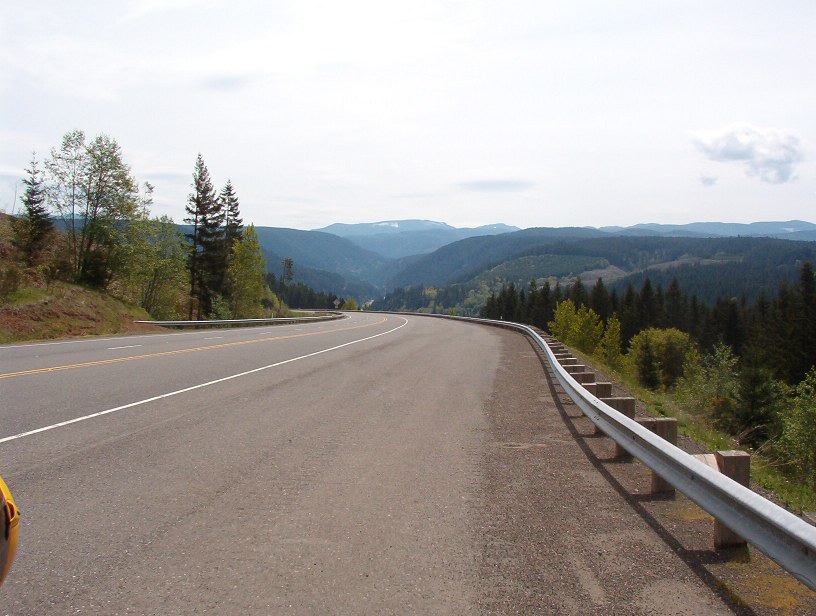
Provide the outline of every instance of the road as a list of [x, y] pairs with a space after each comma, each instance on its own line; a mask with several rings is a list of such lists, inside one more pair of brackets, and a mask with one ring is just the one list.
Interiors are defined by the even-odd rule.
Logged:
[[521, 335], [493, 328], [426, 318], [358, 313], [344, 320], [316, 324], [199, 331], [0, 347], [0, 471], [10, 485], [22, 513], [21, 541], [15, 566], [0, 593], [0, 614], [187, 614], [191, 613], [304, 614], [649, 613], [732, 614], [701, 572], [692, 570], [596, 469], [571, 432], [559, 396], [531, 345]]

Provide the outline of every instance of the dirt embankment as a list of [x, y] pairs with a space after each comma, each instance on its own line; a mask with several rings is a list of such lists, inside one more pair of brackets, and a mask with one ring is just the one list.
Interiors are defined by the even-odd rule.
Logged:
[[135, 321], [151, 318], [144, 310], [127, 305], [106, 294], [70, 284], [56, 282], [44, 288], [25, 288], [15, 293], [5, 302], [0, 305], [0, 344], [22, 341], [41, 340], [92, 335], [111, 335], [155, 331], [160, 331], [156, 327], [135, 323]]

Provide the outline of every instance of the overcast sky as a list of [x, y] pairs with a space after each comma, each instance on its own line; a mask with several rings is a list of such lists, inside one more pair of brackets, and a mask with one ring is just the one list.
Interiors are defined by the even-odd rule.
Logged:
[[104, 132], [118, 141], [137, 179], [156, 185], [154, 212], [181, 220], [197, 153], [201, 152], [218, 189], [231, 178], [247, 223], [308, 229], [333, 224], [422, 217], [464, 227], [501, 222], [521, 227], [805, 219], [816, 223], [816, 1], [798, 1], [503, 1], [421, 2], [359, 1], [129, 0], [123, 1], [1, 0], [0, 11], [0, 209], [9, 212], [33, 149], [42, 160], [67, 132], [79, 127], [90, 137]]

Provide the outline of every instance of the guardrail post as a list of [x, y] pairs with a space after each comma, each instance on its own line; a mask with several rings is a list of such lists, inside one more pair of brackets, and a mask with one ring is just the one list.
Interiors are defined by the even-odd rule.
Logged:
[[562, 364], [562, 366], [566, 372], [570, 373], [571, 375], [578, 372], [586, 372], [586, 365], [575, 363], [571, 364]]
[[[600, 398], [600, 400], [617, 411], [629, 418], [634, 420], [635, 414], [635, 399], [631, 397], [609, 397], [607, 398]], [[628, 452], [619, 444], [615, 441], [615, 446], [613, 459], [625, 458], [629, 456]], [[595, 435], [602, 432], [595, 426]]]
[[590, 393], [594, 395], [598, 398], [611, 397], [612, 395], [612, 382], [591, 382], [589, 383], [583, 384], [584, 388]]
[[[715, 455], [720, 472], [744, 486], [748, 487], [750, 482], [750, 454], [742, 451], [717, 451]], [[727, 527], [715, 520], [714, 533], [714, 539], [715, 547], [720, 547], [747, 544], [744, 539]]]
[[[724, 474], [747, 488], [750, 480], [750, 454], [740, 451], [719, 451], [712, 454], [698, 454], [694, 456], [712, 468]], [[745, 545], [746, 541], [739, 535], [715, 518], [714, 523], [714, 548]]]
[[[660, 417], [662, 418], [645, 418], [637, 420], [640, 424], [673, 445], [677, 445], [678, 426], [676, 418]], [[650, 493], [655, 494], [661, 493], [674, 494], [675, 490], [673, 486], [652, 470]]]

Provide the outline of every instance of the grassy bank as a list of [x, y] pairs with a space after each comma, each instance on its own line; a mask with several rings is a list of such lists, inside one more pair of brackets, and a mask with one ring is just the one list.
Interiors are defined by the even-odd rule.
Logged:
[[0, 306], [0, 344], [7, 343], [95, 335], [112, 335], [139, 332], [154, 331], [158, 328], [133, 323], [151, 317], [143, 310], [126, 304], [104, 293], [64, 282], [54, 282], [46, 287], [23, 286], [8, 295]]
[[677, 418], [679, 434], [687, 437], [708, 451], [743, 449], [751, 453], [751, 477], [754, 487], [770, 492], [779, 503], [790, 509], [799, 513], [816, 511], [816, 493], [811, 487], [795, 481], [785, 474], [781, 465], [763, 448], [756, 450], [739, 445], [735, 437], [717, 429], [709, 416], [688, 411], [677, 401], [672, 393], [667, 391], [652, 391], [638, 384], [636, 377], [626, 370], [612, 368], [594, 356], [588, 356], [572, 349], [570, 350], [585, 363], [592, 366], [628, 391], [639, 403], [639, 408], [651, 415]]

